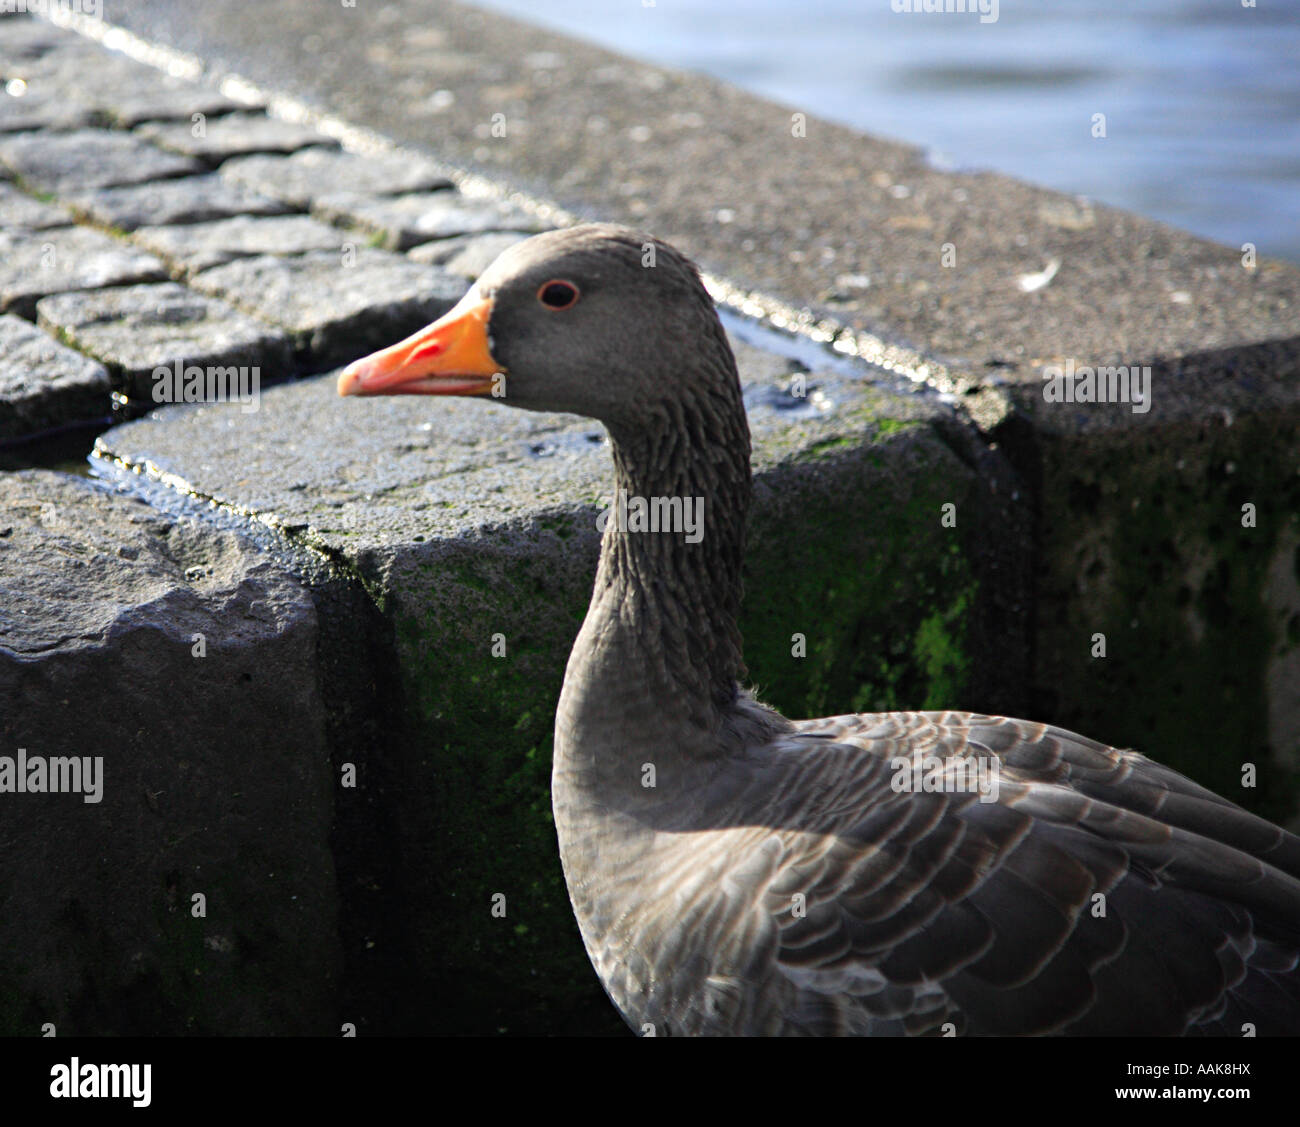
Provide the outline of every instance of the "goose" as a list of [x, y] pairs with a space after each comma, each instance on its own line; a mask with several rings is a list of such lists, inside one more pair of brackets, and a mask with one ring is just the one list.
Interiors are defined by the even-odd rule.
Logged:
[[617, 497], [702, 499], [703, 536], [607, 520], [589, 609], [568, 661], [555, 719], [551, 800], [562, 866], [584, 946], [608, 996], [635, 1033], [646, 1035], [1232, 1035], [1300, 1032], [1300, 839], [1150, 759], [1044, 723], [957, 711], [894, 712], [789, 720], [746, 691], [737, 616], [751, 475], [749, 431], [735, 361], [696, 266], [664, 241], [617, 225], [589, 224], [537, 235], [503, 252], [450, 312], [407, 339], [348, 365], [337, 379], [340, 395], [482, 395], [521, 409], [574, 413], [600, 421], [610, 436]]

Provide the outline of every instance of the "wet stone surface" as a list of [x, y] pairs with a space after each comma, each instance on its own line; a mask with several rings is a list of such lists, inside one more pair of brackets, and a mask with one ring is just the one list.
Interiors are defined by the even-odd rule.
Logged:
[[340, 250], [347, 239], [346, 233], [306, 216], [291, 215], [267, 218], [238, 216], [213, 222], [157, 227], [142, 227], [135, 232], [134, 238], [140, 245], [174, 263], [185, 273], [197, 272], [241, 258], [264, 254], [295, 255], [311, 251]]
[[446, 271], [474, 280], [503, 252], [520, 241], [529, 237], [529, 233], [517, 231], [504, 231], [475, 235], [463, 235], [421, 244], [408, 251], [409, 259], [424, 264], [442, 266]]
[[0, 231], [0, 312], [13, 311], [31, 320], [38, 299], [54, 294], [158, 280], [165, 278], [165, 266], [159, 259], [109, 236], [83, 227], [69, 227], [37, 232]]
[[0, 137], [0, 160], [28, 185], [39, 190], [61, 195], [72, 191], [139, 183], [151, 180], [187, 175], [203, 168], [197, 161], [161, 150], [130, 134], [105, 130], [77, 130], [71, 132], [51, 135], [27, 133]]
[[359, 155], [311, 147], [288, 156], [260, 155], [230, 159], [221, 166], [220, 175], [232, 183], [280, 200], [297, 209], [306, 209], [320, 196], [347, 192], [362, 196], [451, 189], [453, 184], [426, 161], [388, 154]]
[[421, 243], [455, 236], [505, 230], [536, 232], [550, 229], [551, 225], [516, 208], [494, 201], [469, 200], [458, 194], [434, 192], [413, 194], [379, 199], [346, 193], [323, 196], [313, 203], [313, 212], [331, 222], [352, 224], [377, 234], [388, 249], [404, 250]]
[[151, 140], [163, 148], [216, 165], [231, 157], [255, 153], [289, 153], [310, 146], [337, 147], [337, 142], [311, 128], [270, 118], [261, 113], [234, 113], [204, 122], [198, 136], [192, 123], [146, 123], [135, 129], [135, 135]]
[[227, 182], [214, 173], [155, 183], [72, 193], [67, 198], [67, 203], [80, 214], [97, 223], [128, 231], [147, 225], [167, 225], [208, 222], [234, 216], [279, 215], [289, 210], [285, 204]]
[[105, 416], [110, 412], [110, 375], [102, 365], [62, 344], [29, 322], [11, 314], [0, 314], [0, 441], [11, 440], [40, 432], [74, 421]]
[[[104, 364], [133, 401], [146, 405], [175, 400], [175, 367], [258, 369], [257, 386], [287, 377], [292, 371], [289, 338], [282, 330], [239, 312], [222, 301], [171, 282], [49, 297], [37, 305], [38, 323]], [[155, 368], [168, 368], [173, 375], [156, 381]]]
[[276, 322], [294, 336], [298, 364], [307, 370], [319, 370], [345, 362], [392, 343], [440, 316], [457, 301], [466, 288], [465, 280], [369, 247], [344, 252], [313, 252], [292, 258], [265, 256], [243, 259], [196, 274], [189, 282], [194, 288], [250, 309]]
[[0, 216], [6, 229], [42, 230], [72, 225], [73, 216], [64, 208], [42, 201], [24, 193], [6, 183], [0, 183]]

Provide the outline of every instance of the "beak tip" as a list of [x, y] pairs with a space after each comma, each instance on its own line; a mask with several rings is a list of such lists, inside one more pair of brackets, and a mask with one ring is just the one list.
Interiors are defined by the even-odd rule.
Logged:
[[354, 365], [349, 365], [339, 376], [337, 382], [337, 394], [342, 397], [354, 396], [360, 394], [361, 388], [361, 378]]

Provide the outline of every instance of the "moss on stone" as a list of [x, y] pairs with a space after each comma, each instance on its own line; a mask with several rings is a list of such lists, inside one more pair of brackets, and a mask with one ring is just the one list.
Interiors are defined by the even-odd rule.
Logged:
[[[587, 608], [598, 546], [589, 509], [547, 516], [533, 527], [527, 545], [490, 539], [446, 547], [388, 580], [384, 594], [399, 656], [405, 717], [401, 850], [413, 969], [408, 1003], [419, 1008], [426, 1032], [613, 1033], [623, 1028], [588, 963], [570, 908], [555, 841], [549, 789], [553, 718], [569, 651]], [[976, 591], [959, 533], [940, 524], [940, 505], [966, 495], [973, 479], [927, 428], [907, 424], [888, 440], [902, 444], [886, 458], [862, 439], [798, 453], [770, 468], [760, 487], [748, 550], [742, 622], [751, 677], [764, 699], [794, 716], [960, 703], [969, 658], [965, 649], [966, 620]], [[806, 657], [791, 656], [791, 634], [807, 635]], [[492, 657], [492, 634], [505, 634], [506, 657]], [[505, 894], [505, 918], [492, 916], [492, 896]]]
[[[1270, 667], [1295, 652], [1285, 626], [1293, 610], [1270, 604], [1270, 571], [1300, 534], [1300, 478], [1295, 471], [1294, 422], [1256, 417], [1239, 418], [1231, 428], [1218, 420], [1170, 426], [1143, 436], [1128, 432], [1060, 440], [1046, 446], [1041, 535], [1043, 564], [1037, 601], [1039, 672], [1035, 693], [1038, 715], [1118, 746], [1135, 748], [1265, 817], [1284, 823], [1296, 813], [1295, 733], [1270, 729]], [[1242, 505], [1255, 504], [1256, 528], [1243, 527]], [[1242, 786], [1244, 764], [1257, 766], [1257, 786]], [[1105, 657], [1093, 656], [1095, 635], [1105, 635]]]

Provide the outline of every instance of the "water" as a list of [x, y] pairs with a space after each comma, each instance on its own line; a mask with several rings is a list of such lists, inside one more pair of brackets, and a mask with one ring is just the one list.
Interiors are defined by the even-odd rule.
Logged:
[[[817, 116], [925, 147], [941, 167], [992, 169], [1143, 213], [1233, 246], [1254, 243], [1261, 253], [1300, 261], [1300, 0], [1260, 0], [1254, 10], [1226, 0], [1001, 0], [996, 23], [981, 24], [978, 15], [894, 13], [886, 0], [653, 0], [554, 0], [543, 7], [529, 0], [475, 0], [479, 3], [655, 63], [705, 72]], [[1093, 114], [1106, 114], [1106, 139], [1091, 137]]]
[[96, 437], [108, 427], [112, 420], [106, 418], [98, 421], [72, 425], [43, 433], [18, 441], [0, 442], [0, 473], [28, 469], [40, 469], [55, 470], [80, 476], [90, 476], [91, 469], [88, 458]]

